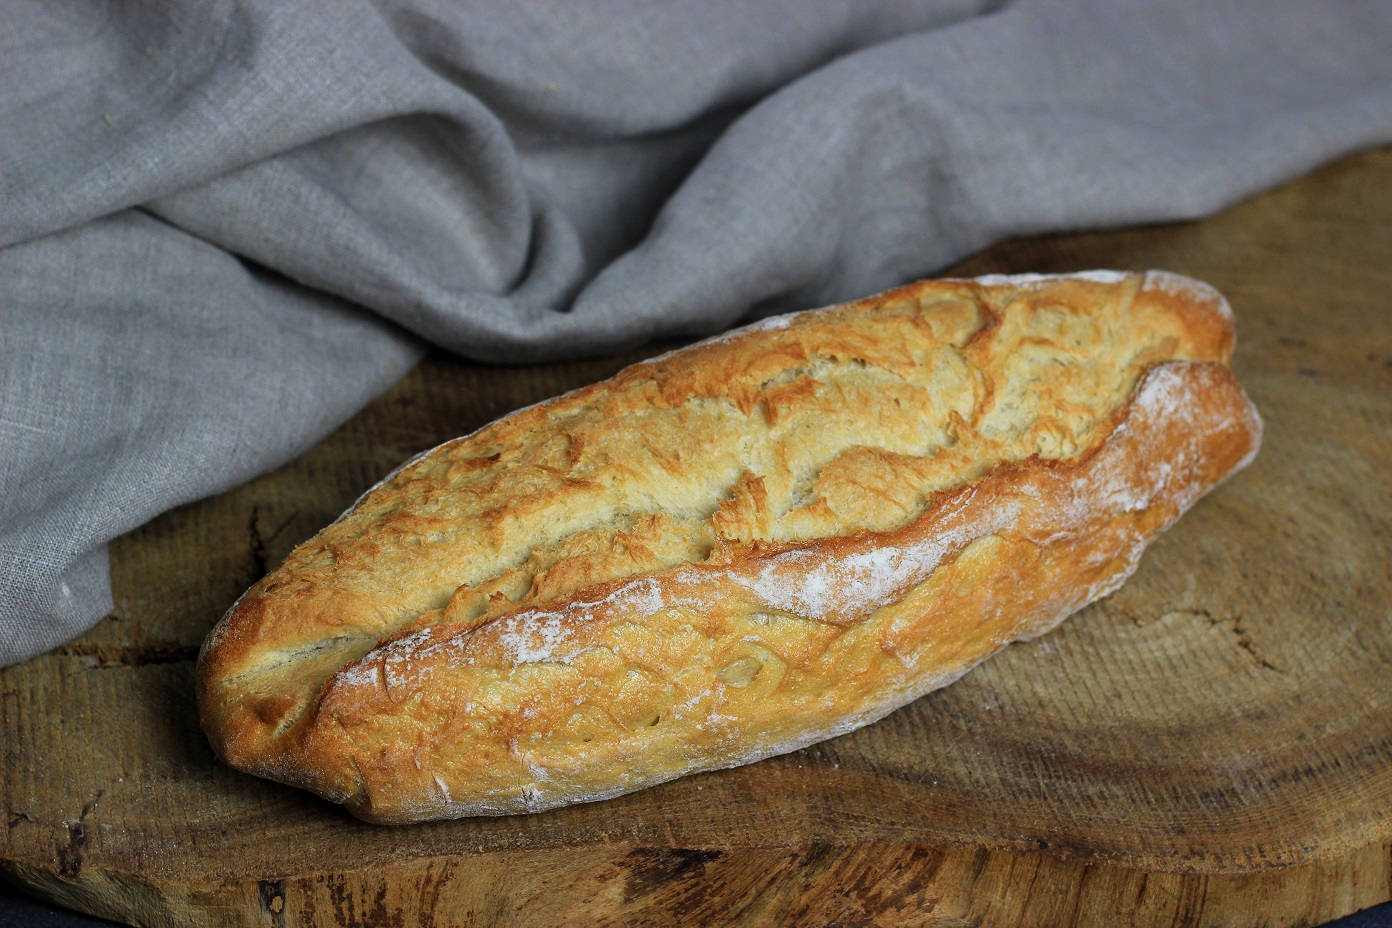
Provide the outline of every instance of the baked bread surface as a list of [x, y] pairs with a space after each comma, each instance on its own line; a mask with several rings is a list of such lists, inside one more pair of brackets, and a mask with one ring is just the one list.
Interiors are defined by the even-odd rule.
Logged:
[[411, 460], [249, 590], [207, 638], [197, 672], [200, 713], [214, 749], [235, 767], [316, 791], [372, 821], [395, 822], [531, 811], [619, 794], [697, 771], [751, 762], [863, 726], [954, 678], [1013, 639], [1039, 634], [1124, 581], [1155, 534], [1257, 451], [1261, 422], [1226, 366], [1234, 343], [1230, 310], [1212, 288], [1173, 274], [1091, 274], [920, 282], [854, 303], [772, 319], [628, 368], [609, 380], [520, 411]]

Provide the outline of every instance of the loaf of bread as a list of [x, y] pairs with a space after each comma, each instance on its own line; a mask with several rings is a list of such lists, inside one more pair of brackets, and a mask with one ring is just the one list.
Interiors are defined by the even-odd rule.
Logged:
[[777, 317], [628, 368], [609, 380], [517, 412], [410, 460], [250, 589], [211, 633], [200, 656], [197, 687], [203, 725], [218, 755], [240, 769], [317, 792], [371, 821], [395, 822], [527, 812], [618, 795], [690, 773], [748, 763], [862, 727], [955, 678], [1012, 640], [1038, 635], [1123, 582], [1154, 535], [1257, 451], [1261, 422], [1227, 366], [1234, 339], [1229, 307], [1211, 287], [1167, 272], [924, 281], [846, 305]]

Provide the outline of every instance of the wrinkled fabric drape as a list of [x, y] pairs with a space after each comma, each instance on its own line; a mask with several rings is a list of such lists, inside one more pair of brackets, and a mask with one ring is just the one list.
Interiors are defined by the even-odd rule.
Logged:
[[430, 342], [484, 362], [532, 361], [615, 350], [656, 337], [712, 332], [754, 315], [834, 302], [925, 275], [1005, 235], [1197, 217], [1351, 149], [1392, 140], [1392, 5], [1355, 2], [1028, 0], [1012, 3], [823, 0], [660, 3], [643, 0], [263, 2], [97, 3], [10, 0], [0, 42], [0, 665], [37, 653], [82, 632], [112, 607], [105, 545], [165, 509], [242, 483], [303, 451], [406, 372]]

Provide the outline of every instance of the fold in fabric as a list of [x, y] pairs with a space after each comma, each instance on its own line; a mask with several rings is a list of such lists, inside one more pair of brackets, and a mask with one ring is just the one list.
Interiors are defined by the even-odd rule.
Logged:
[[291, 459], [397, 380], [432, 342], [474, 360], [517, 363], [612, 351], [660, 336], [706, 334], [755, 315], [840, 301], [925, 275], [1005, 235], [1197, 217], [1347, 151], [1392, 139], [1392, 5], [1357, 2], [938, 2], [735, 2], [698, 4], [577, 0], [504, 5], [434, 2], [55, 4], [18, 0], [0, 37], [0, 563], [0, 664], [22, 659], [77, 635], [111, 609], [106, 543], [166, 509], [231, 487]]

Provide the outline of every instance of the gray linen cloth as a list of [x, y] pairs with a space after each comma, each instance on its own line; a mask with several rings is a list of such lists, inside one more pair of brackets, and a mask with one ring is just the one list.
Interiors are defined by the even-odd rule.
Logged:
[[691, 3], [603, 0], [308, 2], [5, 0], [0, 8], [0, 590], [0, 665], [32, 656], [85, 630], [112, 607], [106, 543], [170, 507], [232, 487], [297, 455], [401, 376], [431, 342], [484, 362], [531, 361], [616, 350], [654, 337], [712, 332], [758, 314], [837, 301], [924, 275], [1007, 234], [1197, 217], [1351, 149], [1392, 140], [1392, 3], [1229, 0], [1225, 2], [788, 0]]

